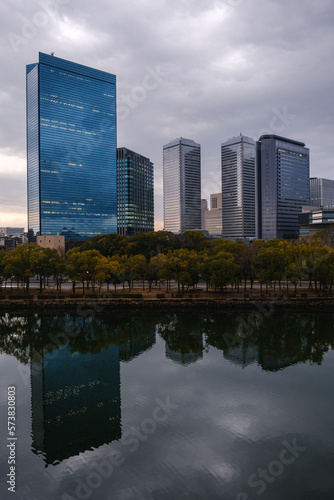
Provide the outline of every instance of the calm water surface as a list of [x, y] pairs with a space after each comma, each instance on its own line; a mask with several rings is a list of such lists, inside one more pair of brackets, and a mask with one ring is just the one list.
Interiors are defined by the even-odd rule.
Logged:
[[[82, 499], [103, 500], [152, 499], [303, 500], [334, 499], [334, 314], [255, 312], [243, 313], [160, 313], [151, 312], [108, 313], [87, 310], [69, 314], [2, 314], [0, 321], [0, 421], [1, 437], [0, 498], [65, 500]], [[8, 492], [7, 389], [10, 385], [16, 389], [16, 436], [15, 449], [16, 493]]]

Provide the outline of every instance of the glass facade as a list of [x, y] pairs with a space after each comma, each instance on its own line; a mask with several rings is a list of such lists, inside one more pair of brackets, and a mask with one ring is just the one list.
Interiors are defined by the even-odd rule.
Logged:
[[241, 135], [224, 142], [221, 146], [222, 186], [222, 236], [225, 238], [255, 238], [257, 225], [256, 220], [257, 215], [256, 210], [256, 144], [254, 140], [245, 136]]
[[316, 208], [304, 207], [305, 212], [300, 213], [298, 217], [300, 226], [299, 236], [312, 236], [316, 235], [320, 231], [322, 231], [324, 237], [327, 245], [334, 246], [334, 207], [320, 208]]
[[117, 175], [118, 197], [118, 233], [124, 235], [132, 236], [137, 233], [142, 233], [154, 230], [154, 197], [153, 174], [153, 163], [147, 158], [126, 148], [117, 148]]
[[320, 207], [334, 206], [334, 180], [332, 180], [321, 178], [310, 178], [310, 200], [311, 206]]
[[303, 143], [273, 135], [274, 136], [262, 136], [259, 141], [259, 149], [261, 157], [260, 164], [261, 185], [260, 204], [262, 224], [261, 235], [263, 239], [277, 238], [282, 239], [297, 239], [299, 234], [298, 214], [302, 211], [302, 206], [309, 205], [310, 201], [309, 156], [309, 149], [305, 148]]
[[182, 138], [180, 138], [170, 142], [163, 147], [163, 191], [164, 229], [177, 234], [188, 230], [201, 229], [201, 146], [194, 141]]
[[116, 77], [111, 74], [74, 63], [45, 54], [39, 53], [39, 63], [27, 66], [27, 148], [28, 170], [28, 228], [30, 240], [37, 235], [62, 234], [69, 238], [85, 238], [117, 231], [116, 138]]

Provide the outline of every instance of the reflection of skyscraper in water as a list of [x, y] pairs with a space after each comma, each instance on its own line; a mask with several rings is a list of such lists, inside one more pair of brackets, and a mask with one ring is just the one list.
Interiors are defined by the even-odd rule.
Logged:
[[203, 358], [203, 351], [199, 351], [195, 352], [191, 351], [183, 353], [183, 352], [170, 349], [167, 343], [166, 344], [166, 358], [170, 359], [179, 364], [183, 365], [187, 365], [191, 363], [195, 363], [198, 360]]
[[273, 354], [262, 352], [260, 352], [259, 363], [264, 371], [277, 371], [299, 363], [300, 361], [296, 355], [291, 358], [287, 356], [279, 358]]
[[238, 345], [225, 351], [224, 352], [224, 358], [232, 362], [232, 363], [240, 365], [244, 368], [249, 365], [255, 362], [258, 362], [259, 358], [259, 347], [253, 344], [249, 345], [242, 343]]
[[127, 362], [138, 356], [142, 353], [149, 349], [155, 344], [156, 340], [155, 326], [152, 324], [152, 331], [142, 335], [120, 346], [120, 350], [119, 355], [121, 361]]
[[[224, 350], [224, 358], [233, 363], [242, 366], [243, 368], [256, 362], [265, 371], [277, 371], [299, 363], [302, 358], [303, 353], [303, 349], [300, 352], [300, 358], [296, 355], [292, 356], [284, 355], [280, 352], [275, 353], [275, 351], [269, 346], [257, 345], [252, 343], [250, 344], [243, 341], [242, 343], [226, 350]], [[306, 339], [303, 342], [303, 348], [307, 346]]]
[[[64, 332], [68, 331], [81, 333], [74, 340], [46, 355], [32, 345], [30, 350], [36, 361], [31, 361], [32, 418], [33, 452], [42, 454], [47, 465], [58, 462], [80, 453], [120, 439], [122, 434], [121, 421], [120, 361], [129, 361], [154, 345], [156, 340], [155, 323], [126, 321], [122, 323], [121, 319], [110, 329], [107, 319], [66, 315], [40, 322], [39, 327], [45, 331]], [[68, 338], [65, 333], [54, 337], [59, 340]]]
[[107, 349], [103, 349], [97, 354], [71, 353], [66, 346], [42, 357], [40, 363], [31, 363], [33, 452], [37, 453], [42, 452], [46, 463], [51, 464], [79, 454], [89, 449], [96, 448], [121, 437], [121, 409], [119, 350], [118, 346], [112, 345]]

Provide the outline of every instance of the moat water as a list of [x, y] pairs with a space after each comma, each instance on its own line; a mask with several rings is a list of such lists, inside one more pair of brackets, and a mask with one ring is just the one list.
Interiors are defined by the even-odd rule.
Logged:
[[[334, 496], [334, 313], [298, 313], [267, 310], [243, 312], [176, 312], [132, 311], [119, 313], [87, 309], [70, 313], [0, 314], [0, 427], [1, 431], [0, 498], [23, 500], [71, 500], [75, 499], [110, 500], [144, 499], [165, 500], [202, 499], [251, 500], [259, 498], [266, 500], [332, 500]], [[15, 495], [10, 490], [10, 477], [14, 483]]]

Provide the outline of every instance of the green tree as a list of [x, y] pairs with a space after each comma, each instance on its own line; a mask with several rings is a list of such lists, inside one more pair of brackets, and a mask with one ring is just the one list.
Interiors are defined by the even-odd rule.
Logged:
[[265, 282], [267, 287], [270, 282], [274, 282], [274, 287], [277, 280], [280, 288], [282, 279], [286, 277], [288, 269], [288, 263], [285, 242], [278, 240], [268, 240], [265, 244], [261, 246], [254, 260], [255, 266], [258, 272], [261, 285]]
[[143, 279], [145, 271], [146, 261], [145, 257], [142, 255], [134, 255], [123, 260], [123, 280], [128, 282], [129, 290], [130, 292], [134, 280]]
[[203, 231], [188, 230], [183, 233], [184, 243], [184, 247], [188, 249], [189, 250], [194, 250], [198, 252], [202, 251], [208, 248], [210, 243], [208, 238], [201, 232]]
[[217, 289], [218, 287], [221, 291], [229, 284], [233, 285], [235, 281], [237, 275], [240, 271], [240, 267], [235, 263], [234, 256], [227, 252], [221, 252], [214, 256], [211, 260], [209, 270], [210, 268], [210, 284], [213, 288]]
[[58, 253], [56, 249], [37, 247], [33, 255], [33, 262], [32, 269], [35, 275], [38, 275], [40, 280], [40, 292], [42, 292], [43, 284], [45, 285], [47, 279], [53, 276], [58, 276], [60, 269], [60, 264], [63, 264], [64, 260]]
[[200, 262], [198, 255], [194, 250], [190, 251], [187, 249], [179, 249], [177, 250], [168, 252], [167, 258], [162, 267], [161, 276], [167, 279], [167, 292], [168, 290], [168, 281], [175, 279], [178, 284], [179, 291], [181, 285], [183, 293], [185, 286], [194, 286], [198, 283], [201, 269]]
[[255, 258], [258, 252], [258, 247], [255, 245], [246, 246], [242, 248], [237, 258], [237, 262], [240, 267], [240, 273], [244, 280], [244, 286], [245, 292], [248, 278], [251, 283], [251, 289], [253, 288], [253, 284], [256, 277]]
[[113, 233], [105, 235], [98, 235], [83, 243], [79, 244], [80, 246], [75, 247], [77, 250], [82, 252], [90, 250], [98, 250], [100, 254], [106, 257], [116, 255], [131, 255], [135, 253], [135, 244], [130, 237]]
[[5, 266], [4, 271], [7, 276], [14, 276], [17, 281], [24, 283], [27, 294], [29, 291], [29, 286], [31, 278], [35, 275], [34, 267], [36, 259], [36, 252], [39, 252], [39, 247], [34, 243], [20, 245], [15, 249], [9, 252], [3, 257]]
[[82, 254], [77, 247], [71, 249], [66, 252], [66, 274], [72, 281], [72, 290], [74, 294], [76, 290], [76, 284], [82, 280], [82, 276], [83, 260]]
[[6, 263], [5, 262], [5, 258], [6, 254], [5, 251], [0, 251], [0, 293], [2, 290], [2, 285], [3, 281], [7, 280], [8, 276], [5, 272]]
[[152, 283], [155, 282], [157, 283], [161, 276], [161, 273], [164, 265], [167, 259], [167, 257], [163, 254], [158, 254], [157, 256], [151, 257], [151, 258], [148, 264], [146, 264], [144, 272], [149, 285], [149, 291], [151, 291]]
[[97, 280], [99, 283], [101, 288], [102, 283], [105, 282], [107, 283], [107, 290], [109, 290], [110, 283], [113, 283], [116, 290], [116, 285], [121, 282], [122, 267], [120, 258], [117, 254], [112, 257], [107, 257], [101, 256], [98, 262], [97, 267]]

